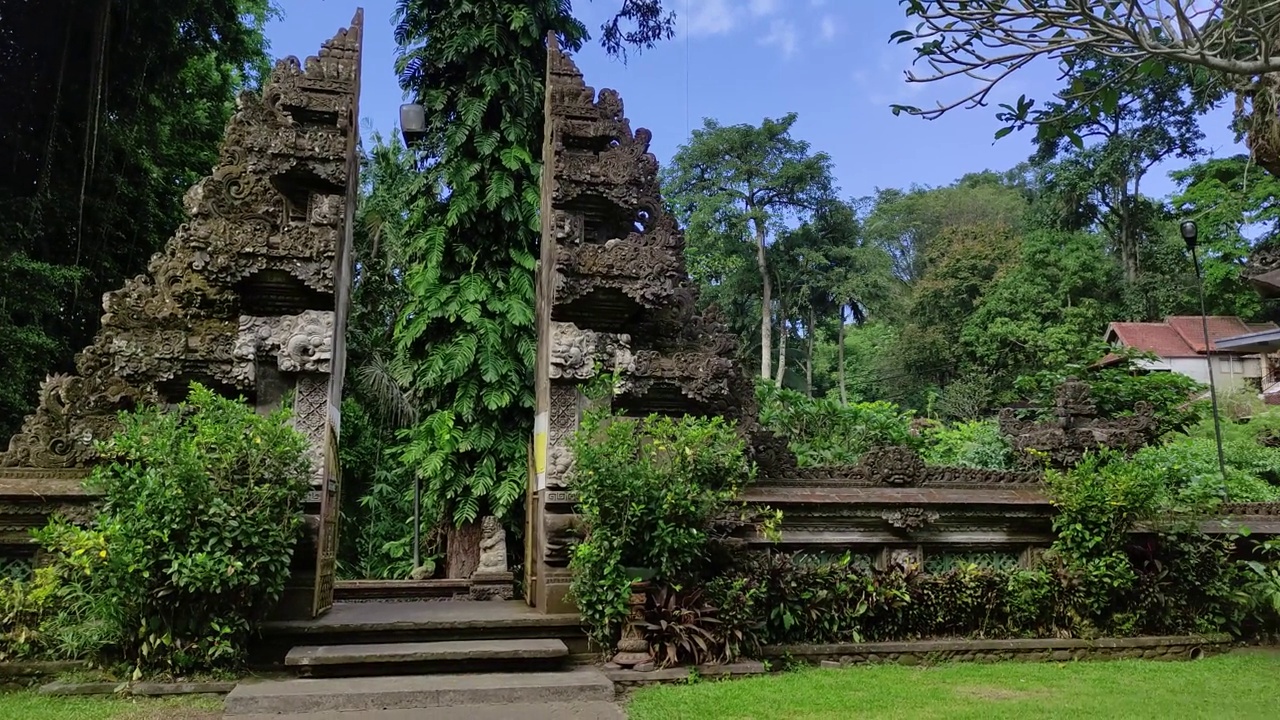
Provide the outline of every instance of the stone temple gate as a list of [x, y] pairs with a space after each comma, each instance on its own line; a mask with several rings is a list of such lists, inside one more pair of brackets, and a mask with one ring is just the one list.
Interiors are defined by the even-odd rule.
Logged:
[[[866, 564], [944, 564], [982, 554], [1000, 563], [1025, 563], [1052, 540], [1051, 511], [1038, 473], [929, 467], [908, 448], [873, 448], [856, 466], [799, 468], [785, 441], [760, 427], [752, 381], [736, 361], [736, 339], [711, 312], [698, 312], [698, 295], [686, 272], [683, 235], [663, 203], [648, 130], [631, 128], [617, 91], [591, 88], [552, 34], [548, 39], [541, 205], [542, 240], [537, 275], [536, 411], [525, 529], [525, 598], [531, 605], [576, 627], [569, 589], [569, 555], [578, 533], [569, 444], [586, 404], [581, 388], [600, 372], [617, 372], [622, 380], [611, 406], [626, 415], [685, 414], [720, 416], [738, 423], [760, 472], [742, 499], [783, 510], [781, 540], [745, 536], [746, 543], [814, 554], [853, 552]], [[304, 509], [310, 528], [278, 613], [290, 621], [322, 615], [333, 603], [340, 470], [337, 459], [353, 222], [358, 182], [358, 107], [363, 15], [358, 10], [350, 26], [325, 43], [315, 57], [279, 61], [260, 95], [243, 95], [228, 126], [217, 166], [185, 195], [188, 220], [151, 260], [147, 272], [105, 296], [101, 331], [76, 359], [76, 374], [50, 376], [40, 390], [39, 406], [0, 455], [0, 562], [35, 562], [29, 531], [56, 512], [86, 520], [91, 503], [82, 482], [94, 462], [94, 442], [112, 434], [119, 411], [145, 404], [180, 402], [192, 380], [270, 411], [292, 396], [297, 426], [309, 437], [317, 468]], [[1062, 423], [1048, 428], [1005, 421], [1026, 447], [1058, 447], [1076, 436], [1096, 440], [1100, 430], [1138, 432], [1142, 427], [1099, 426], [1083, 398], [1071, 394], [1060, 407]], [[478, 570], [469, 581], [470, 597], [509, 597], [512, 589], [501, 526], [491, 521]], [[393, 596], [433, 594], [429, 579]]]
[[90, 512], [82, 482], [94, 460], [94, 442], [110, 436], [119, 411], [145, 404], [181, 402], [193, 380], [229, 396], [243, 396], [264, 412], [276, 408], [292, 394], [296, 426], [310, 439], [316, 470], [306, 504], [312, 552], [300, 549], [281, 611], [293, 615], [317, 615], [332, 605], [340, 476], [336, 454], [344, 364], [344, 342], [352, 259], [351, 240], [358, 179], [358, 110], [363, 14], [359, 9], [351, 23], [304, 61], [291, 57], [277, 62], [261, 94], [244, 93], [227, 127], [217, 166], [184, 196], [188, 220], [150, 261], [147, 271], [104, 296], [101, 328], [92, 344], [76, 356], [76, 374], [50, 376], [41, 387], [38, 407], [0, 456], [0, 554], [21, 561], [34, 555], [28, 531], [55, 512], [82, 518]]

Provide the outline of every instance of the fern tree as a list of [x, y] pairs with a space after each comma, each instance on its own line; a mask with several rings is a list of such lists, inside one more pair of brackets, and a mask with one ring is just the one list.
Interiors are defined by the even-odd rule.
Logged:
[[[547, 32], [555, 31], [569, 50], [578, 50], [588, 33], [573, 16], [570, 0], [399, 0], [396, 19], [397, 67], [402, 88], [426, 108], [426, 135], [417, 148], [427, 184], [410, 205], [404, 282], [409, 298], [400, 315], [394, 335], [419, 419], [406, 431], [403, 458], [423, 479], [425, 504], [438, 509], [451, 526], [468, 529], [483, 514], [505, 515], [522, 498], [526, 477], [526, 447], [533, 428], [534, 276], [538, 237], [539, 180]], [[626, 45], [644, 48], [672, 34], [673, 17], [658, 0], [620, 0], [611, 19], [601, 26], [601, 41], [609, 52], [619, 54]], [[469, 569], [454, 567], [451, 547], [450, 575], [468, 574]]]
[[[558, 31], [569, 47], [579, 47], [586, 30], [570, 16], [568, 3], [557, 0], [401, 0], [395, 39], [400, 47], [397, 67], [402, 87], [427, 109], [427, 135], [419, 148], [428, 187], [411, 202], [404, 283], [410, 292], [396, 328], [398, 352], [411, 371], [408, 382], [421, 415], [405, 433], [404, 460], [422, 476], [425, 497], [458, 527], [468, 527], [483, 514], [504, 515], [523, 494], [533, 403], [532, 370], [535, 353], [533, 297], [538, 225], [538, 183], [547, 31]], [[451, 565], [450, 574], [466, 574]]]

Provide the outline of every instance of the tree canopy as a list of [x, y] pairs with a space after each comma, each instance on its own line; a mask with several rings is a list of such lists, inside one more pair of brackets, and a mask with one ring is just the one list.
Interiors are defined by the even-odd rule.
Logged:
[[70, 370], [73, 353], [88, 343], [98, 325], [101, 295], [141, 269], [183, 219], [181, 196], [212, 165], [237, 92], [258, 83], [268, 64], [263, 29], [271, 10], [268, 0], [173, 0], [166, 2], [12, 0], [5, 2], [0, 32], [0, 84], [6, 91], [5, 111], [0, 117], [0, 154], [7, 170], [0, 177], [0, 346], [5, 347], [5, 372], [0, 379], [0, 437], [8, 437], [35, 401], [37, 385], [47, 372]]
[[[1067, 91], [1078, 110], [1094, 115], [1116, 109], [1120, 92], [1114, 83], [1077, 83], [1088, 75], [1088, 65], [1103, 57], [1120, 85], [1172, 71], [1198, 76], [1203, 87], [1237, 93], [1237, 115], [1257, 163], [1272, 173], [1280, 172], [1280, 144], [1276, 141], [1280, 48], [1280, 14], [1273, 4], [1234, 0], [1206, 3], [1193, 0], [1120, 0], [1104, 3], [1027, 0], [1015, 3], [992, 0], [900, 0], [908, 18], [918, 21], [915, 29], [893, 32], [891, 42], [916, 44], [917, 62], [929, 67], [927, 72], [907, 71], [907, 81], [929, 83], [960, 76], [975, 81], [974, 90], [930, 109], [896, 104], [894, 110], [933, 119], [957, 108], [985, 107], [992, 91], [1006, 78], [1041, 57], [1057, 62], [1063, 78], [1074, 80]], [[998, 134], [1031, 124], [1057, 121], [1059, 108], [1035, 106], [1035, 101], [1024, 96], [1002, 106], [1000, 118], [1008, 123]]]

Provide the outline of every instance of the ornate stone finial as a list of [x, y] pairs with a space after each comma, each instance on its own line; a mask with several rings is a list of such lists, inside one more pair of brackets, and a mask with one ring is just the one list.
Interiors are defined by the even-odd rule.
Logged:
[[1097, 407], [1093, 397], [1091, 387], [1077, 377], [1071, 376], [1055, 389], [1055, 414], [1064, 427], [1070, 426], [1076, 418], [1086, 420], [1097, 417]]
[[1087, 452], [1105, 448], [1131, 453], [1153, 441], [1158, 430], [1158, 423], [1151, 405], [1146, 402], [1135, 403], [1133, 415], [1114, 418], [1100, 418], [1089, 384], [1071, 376], [1055, 390], [1054, 420], [1042, 422], [1019, 419], [1014, 409], [1006, 408], [999, 413], [999, 424], [1002, 434], [1009, 438], [1019, 468], [1031, 470], [1048, 466], [1057, 469], [1070, 468], [1079, 462]]

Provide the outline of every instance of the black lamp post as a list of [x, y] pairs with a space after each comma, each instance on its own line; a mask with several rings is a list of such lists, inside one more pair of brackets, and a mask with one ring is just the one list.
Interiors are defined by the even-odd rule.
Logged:
[[1211, 344], [1207, 321], [1207, 316], [1202, 274], [1196, 250], [1198, 235], [1198, 228], [1196, 222], [1188, 220], [1181, 223], [1180, 233], [1191, 255], [1195, 271], [1201, 311], [1202, 329], [1206, 354], [1217, 455], [1221, 474], [1225, 483], [1226, 474], [1218, 406], [1212, 360]]
[[401, 104], [400, 111], [400, 125], [404, 142], [407, 147], [424, 139], [426, 134], [425, 121], [425, 109], [421, 104], [413, 103]]
[[[426, 137], [425, 116], [425, 109], [421, 104], [413, 103], [408, 103], [400, 105], [400, 125], [403, 139], [406, 147], [412, 148], [415, 143], [422, 141]], [[413, 570], [416, 574], [421, 565], [421, 479], [416, 471], [414, 477], [413, 522]]]

